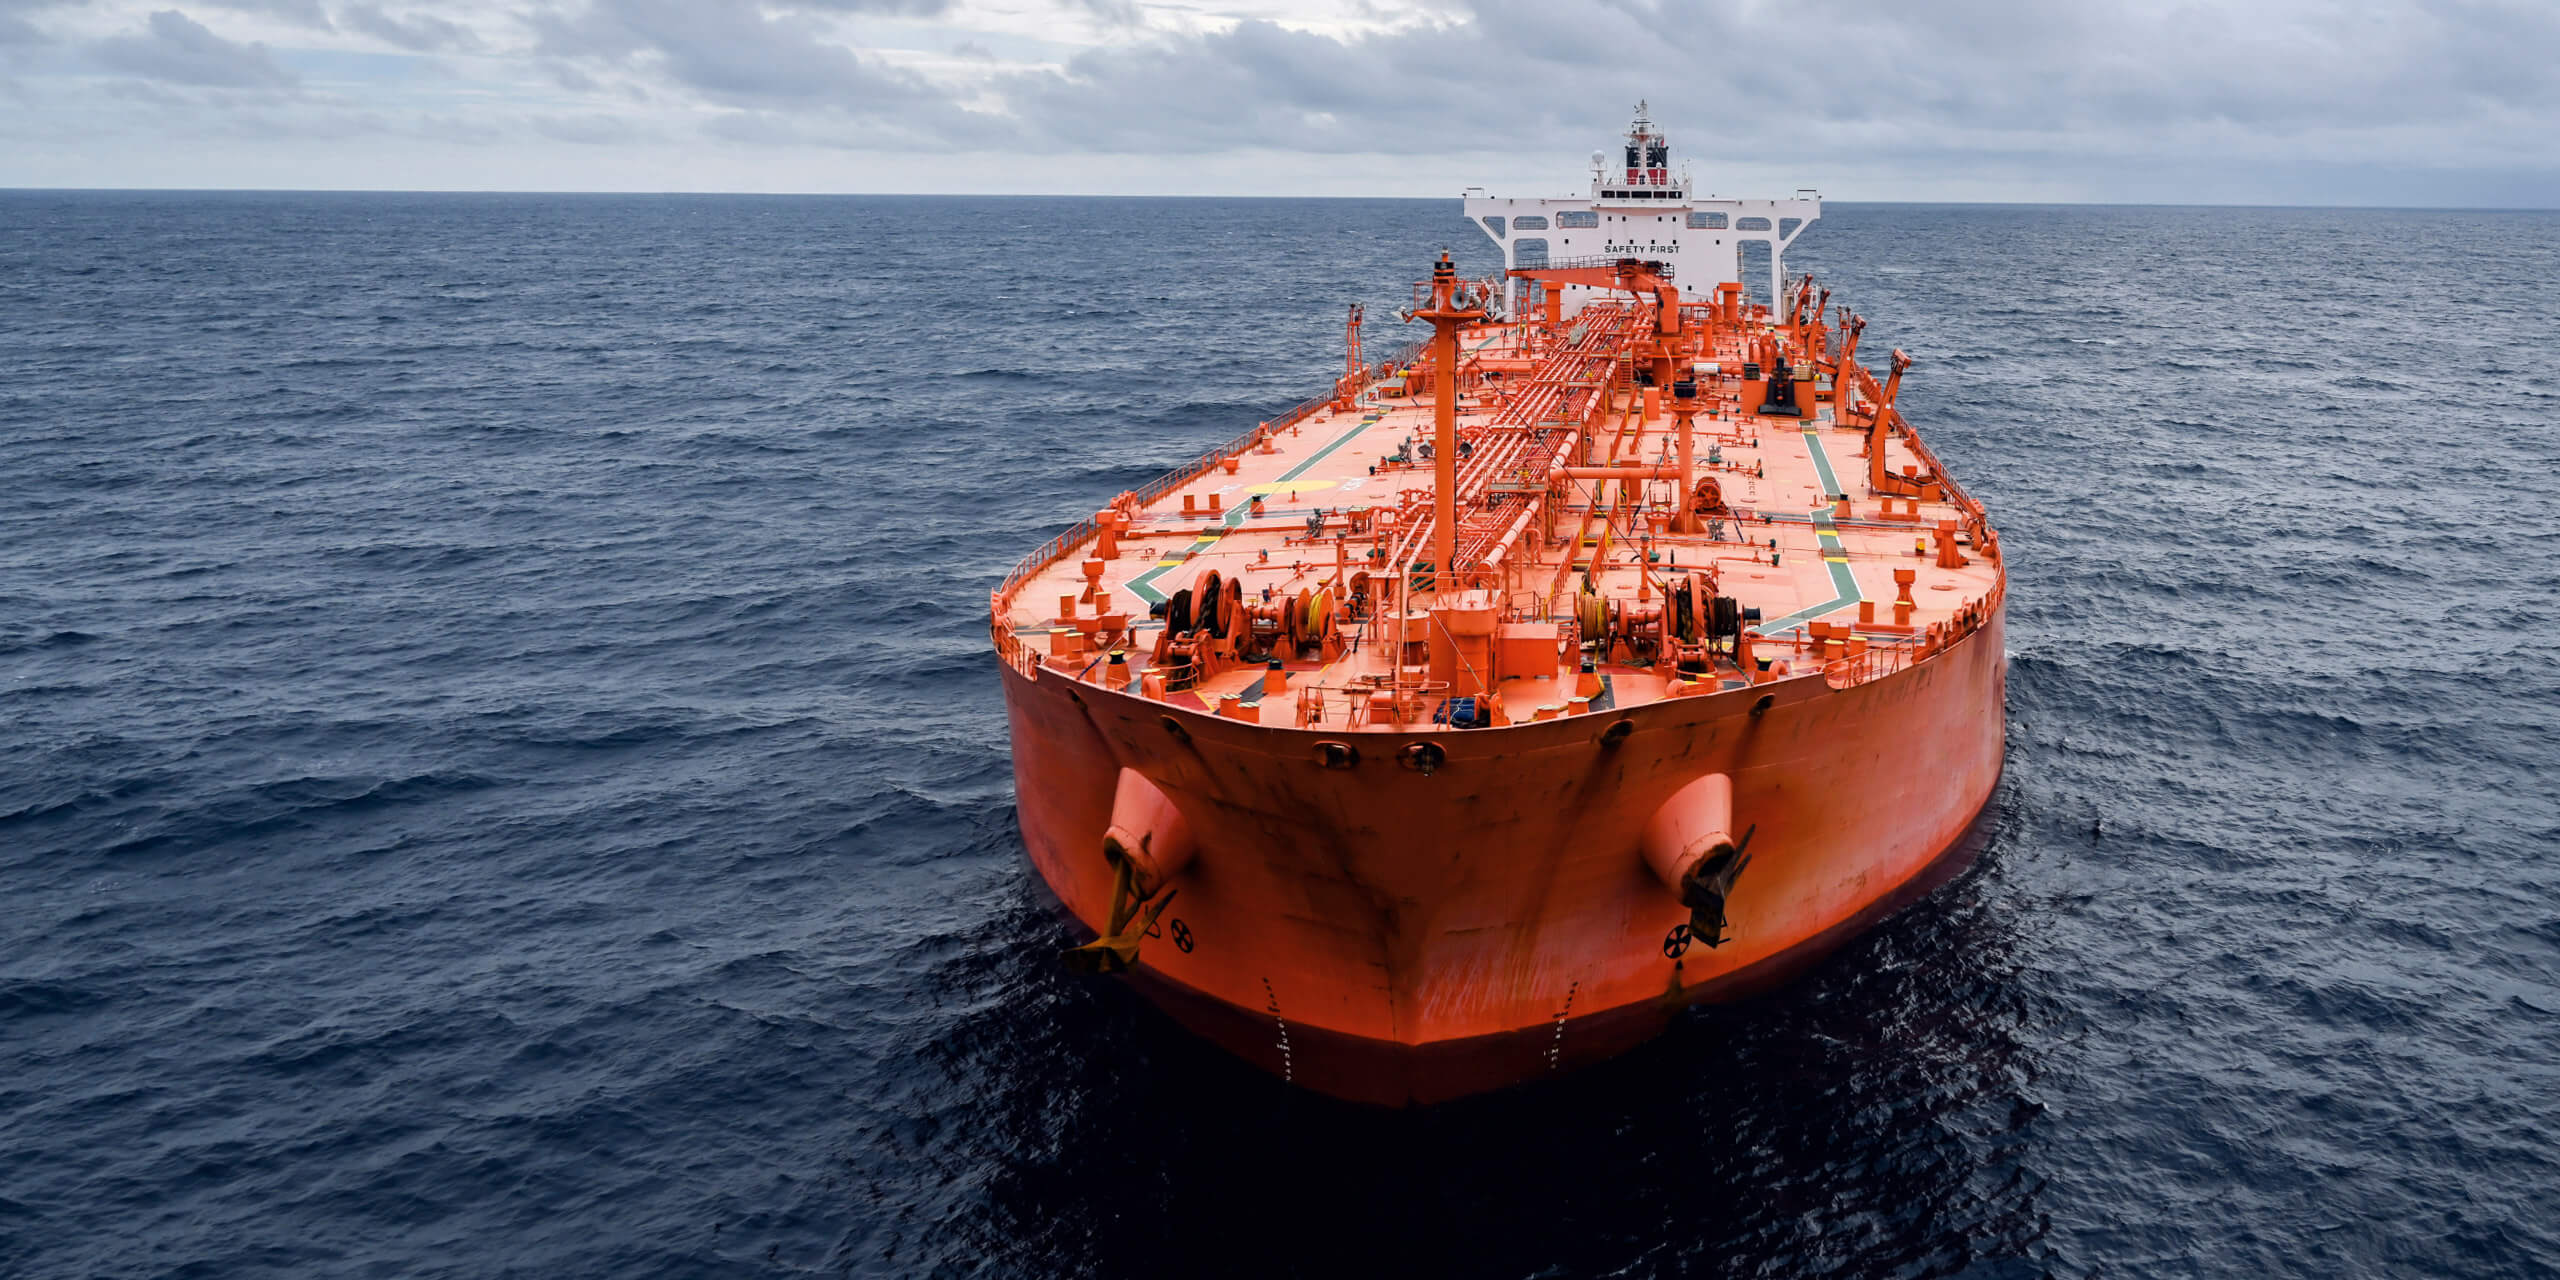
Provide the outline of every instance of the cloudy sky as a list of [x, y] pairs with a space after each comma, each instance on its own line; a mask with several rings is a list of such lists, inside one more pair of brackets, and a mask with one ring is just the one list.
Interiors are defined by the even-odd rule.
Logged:
[[2058, 0], [456, 0], [0, 0], [0, 186], [1446, 195], [1467, 184], [1515, 195], [1562, 191], [1645, 96], [1703, 186], [1730, 192], [1819, 187], [1828, 198], [2560, 206], [2560, 0], [2362, 0], [2082, 4]]

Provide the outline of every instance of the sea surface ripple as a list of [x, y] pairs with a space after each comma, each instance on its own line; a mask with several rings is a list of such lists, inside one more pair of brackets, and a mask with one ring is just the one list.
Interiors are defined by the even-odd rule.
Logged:
[[2000, 526], [2012, 564], [2010, 760], [1978, 867], [1773, 997], [1691, 1016], [1644, 1052], [1534, 1088], [1417, 1113], [1372, 1112], [1297, 1094], [1193, 1042], [1122, 989], [1060, 974], [1061, 927], [1021, 856], [985, 593], [1017, 557], [1080, 514], [1328, 383], [1345, 302], [1368, 301], [1374, 342], [1440, 245], [1480, 272], [1489, 255], [1449, 202], [0, 193], [0, 1275], [33, 1277], [1010, 1275], [1839, 1276], [2560, 1274], [2560, 750], [2559, 217], [2538, 214], [1835, 205], [1792, 255], [1873, 320], [1865, 348], [1915, 353], [1905, 405]]

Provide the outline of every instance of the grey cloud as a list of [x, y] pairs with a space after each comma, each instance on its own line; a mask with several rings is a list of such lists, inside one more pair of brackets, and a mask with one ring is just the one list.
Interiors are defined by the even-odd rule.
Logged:
[[650, 48], [663, 48], [670, 37], [743, 24], [804, 30], [811, 28], [806, 15], [816, 13], [932, 16], [948, 10], [954, 0], [782, 0], [761, 4], [740, 0], [587, 0], [581, 7], [568, 12], [547, 8], [526, 15], [538, 37], [538, 52], [553, 56], [620, 56]]
[[1137, 28], [1143, 21], [1144, 15], [1135, 0], [1067, 0], [1072, 4], [1106, 25], [1122, 28]]
[[735, 111], [716, 116], [705, 124], [704, 131], [710, 136], [727, 141], [758, 145], [798, 145], [811, 141], [810, 135], [794, 123], [765, 112]]
[[[1789, 0], [1446, 0], [1431, 25], [1335, 36], [1254, 20], [1204, 35], [1118, 35], [1053, 70], [1007, 70], [1002, 60], [936, 70], [969, 81], [954, 89], [849, 43], [839, 16], [934, 16], [954, 0], [531, 0], [532, 72], [606, 109], [597, 118], [508, 119], [505, 146], [530, 136], [609, 144], [622, 118], [651, 138], [916, 151], [962, 149], [1042, 156], [1260, 154], [1411, 157], [1414, 171], [1450, 172], [1442, 156], [1560, 157], [1567, 165], [1616, 133], [1635, 97], [1648, 97], [1699, 177], [1766, 171], [1844, 191], [2043, 191], [2213, 194], [2357, 189], [2359, 199], [2447, 199], [2413, 174], [2497, 173], [2501, 191], [2560, 191], [2559, 7], [2546, 0], [2363, 0], [2346, 10], [2315, 0], [2125, 7], [2010, 0]], [[94, 45], [95, 61], [168, 85], [283, 85], [292, 79], [261, 46], [228, 43], [173, 10], [153, 16], [147, 31]], [[467, 48], [472, 35], [429, 0], [336, 0], [339, 26], [416, 50]], [[0, 41], [43, 34], [42, 0], [0, 0]], [[311, 22], [323, 0], [199, 0]], [[986, 45], [955, 29], [938, 40], [962, 58], [985, 59]], [[1058, 0], [1110, 21], [1129, 0]]]
[[600, 91], [603, 87], [597, 80], [567, 63], [558, 61], [545, 61], [541, 67], [555, 85], [574, 93], [591, 93]]
[[1960, 0], [1921, 8], [1892, 0], [1814, 0], [1782, 6], [1639, 0], [1471, 0], [1449, 24], [1343, 39], [1249, 21], [1224, 32], [1088, 51], [1057, 72], [1026, 73], [999, 86], [1030, 145], [1053, 151], [1194, 152], [1256, 147], [1329, 153], [1588, 147], [1620, 126], [1634, 98], [1651, 97], [1662, 120], [1683, 123], [1692, 158], [1766, 159], [1777, 150], [1823, 159], [1874, 158], [1880, 149], [2009, 151], [2084, 166], [2103, 154], [2149, 154], [2236, 129], [2264, 147], [2324, 146], [2353, 161], [2351, 134], [2422, 153], [2430, 136], [2449, 152], [2511, 146], [2517, 116], [2541, 134], [2560, 134], [2560, 81], [2543, 64], [2560, 42], [2560, 6], [2463, 0], [2376, 0], [2347, 20], [2324, 9], [2182, 7], [2146, 13], [2027, 0]]
[[856, 51], [829, 38], [822, 26], [805, 12], [787, 9], [771, 14], [749, 0], [598, 0], [577, 15], [537, 19], [538, 53], [554, 58], [652, 62], [679, 84], [714, 101], [730, 105], [819, 107], [856, 114], [881, 115], [937, 101], [939, 97], [911, 77], [864, 59]]
[[216, 6], [242, 12], [263, 13], [317, 30], [330, 31], [335, 29], [319, 0], [204, 0]]
[[414, 13], [405, 19], [394, 17], [377, 4], [359, 3], [341, 9], [340, 18], [348, 27], [408, 50], [426, 53], [445, 52], [474, 53], [482, 47], [480, 39], [469, 29], [436, 16]]
[[777, 4], [766, 7], [788, 9], [792, 8], [830, 12], [906, 16], [929, 16], [948, 11], [953, 0], [782, 0]]
[[652, 138], [655, 134], [623, 118], [605, 115], [555, 115], [534, 117], [529, 123], [537, 134], [559, 141], [593, 145], [627, 143]]
[[[1687, 123], [1688, 154], [1704, 163], [1770, 158], [1780, 146], [1803, 158], [1918, 167], [1953, 152], [2048, 156], [2068, 165], [2198, 144], [2198, 134], [2240, 126], [2313, 140], [2434, 123], [2447, 140], [2474, 139], [2485, 113], [2505, 111], [2552, 125], [2554, 81], [2530, 51], [2560, 45], [2560, 16], [2494, 0], [2377, 0], [2356, 24], [2271, 8], [2144, 15], [2029, 0], [1954, 0], [1921, 12], [1896, 0], [1807, 0], [1787, 7], [1680, 0], [1466, 0], [1440, 24], [1343, 38], [1251, 20], [1216, 33], [1106, 45], [1074, 57], [1063, 70], [1002, 75], [990, 87], [1009, 109], [1001, 118], [958, 110], [941, 91], [837, 43], [810, 16], [818, 10], [922, 11], [943, 0], [835, 0], [760, 8], [738, 0], [592, 0], [583, 10], [539, 21], [543, 54], [630, 66], [721, 105], [778, 113], [813, 110], [858, 115], [918, 146], [966, 145], [1060, 153], [1190, 154], [1247, 149], [1324, 153], [1583, 151], [1618, 128], [1633, 97], [1652, 97], [1663, 119]], [[811, 132], [774, 120], [746, 132], [795, 138]], [[1122, 0], [1068, 0], [1105, 15]]]
[[242, 89], [284, 89], [296, 85], [296, 77], [273, 60], [264, 44], [230, 42], [176, 10], [151, 13], [144, 34], [113, 37], [98, 42], [90, 48], [90, 56], [103, 66], [148, 80], [191, 86]]
[[51, 42], [51, 36], [28, 20], [28, 16], [46, 8], [60, 7], [66, 0], [0, 0], [0, 47], [41, 45]]
[[1434, 51], [1472, 40], [1460, 34], [1435, 39], [1393, 36], [1344, 41], [1250, 20], [1225, 33], [1088, 52], [1070, 61], [1063, 72], [1023, 73], [1002, 85], [1029, 142], [1047, 149], [1184, 153], [1252, 147], [1324, 151], [1402, 151], [1426, 145], [1455, 126], [1471, 132], [1514, 114], [1501, 100], [1473, 85], [1465, 59]]

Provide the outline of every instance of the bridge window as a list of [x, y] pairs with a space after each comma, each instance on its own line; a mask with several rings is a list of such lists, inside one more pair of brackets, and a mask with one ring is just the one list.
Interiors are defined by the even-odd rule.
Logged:
[[1506, 235], [1505, 219], [1500, 216], [1487, 216], [1482, 221], [1496, 239], [1503, 239]]
[[1771, 221], [1764, 217], [1746, 217], [1735, 222], [1733, 229], [1745, 231], [1768, 231], [1772, 229]]
[[1570, 210], [1558, 212], [1554, 220], [1558, 229], [1595, 228], [1599, 226], [1599, 215], [1594, 211], [1577, 211]]
[[1548, 242], [1543, 238], [1523, 238], [1512, 241], [1515, 257], [1515, 266], [1521, 268], [1542, 267], [1548, 263]]
[[1691, 228], [1706, 229], [1726, 229], [1728, 218], [1724, 212], [1692, 211], [1687, 218], [1687, 226]]
[[1513, 219], [1513, 226], [1518, 231], [1546, 231], [1549, 227], [1548, 219], [1540, 215], [1522, 215]]

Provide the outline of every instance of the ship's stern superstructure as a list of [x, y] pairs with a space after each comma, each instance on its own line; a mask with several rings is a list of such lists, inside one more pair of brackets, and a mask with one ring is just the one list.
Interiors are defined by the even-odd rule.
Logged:
[[[1808, 188], [1784, 199], [1727, 197], [1698, 191], [1685, 168], [1674, 168], [1671, 144], [1640, 102], [1627, 134], [1616, 149], [1593, 152], [1587, 190], [1575, 195], [1544, 198], [1497, 197], [1472, 188], [1464, 194], [1464, 215], [1499, 246], [1506, 270], [1579, 259], [1631, 257], [1666, 263], [1685, 290], [1702, 295], [1721, 283], [1744, 282], [1743, 245], [1767, 245], [1768, 268], [1765, 282], [1771, 300], [1784, 289], [1784, 253], [1805, 228], [1821, 217], [1821, 196]], [[1587, 301], [1605, 294], [1580, 286], [1564, 287], [1564, 315], [1575, 315]]]

